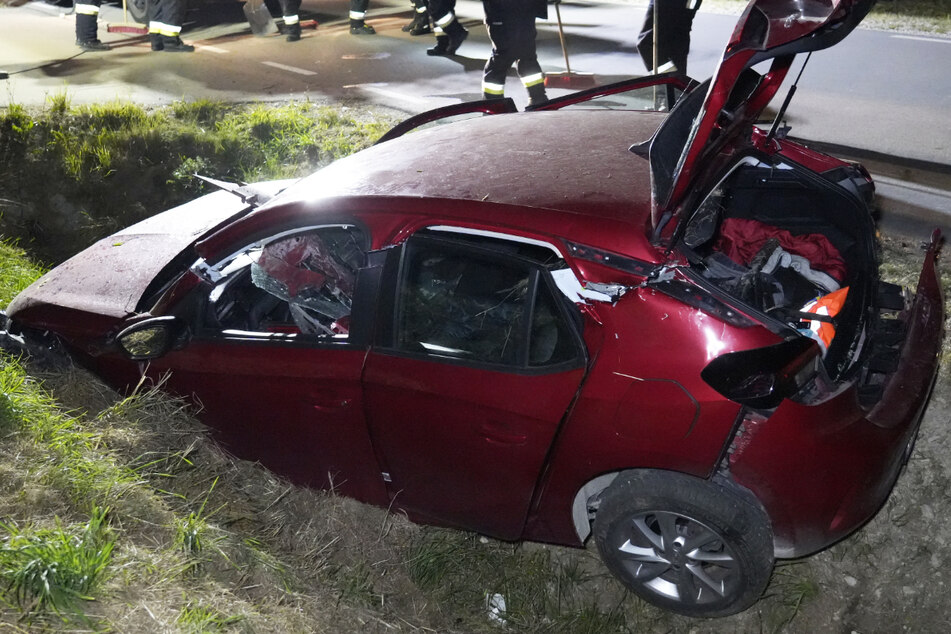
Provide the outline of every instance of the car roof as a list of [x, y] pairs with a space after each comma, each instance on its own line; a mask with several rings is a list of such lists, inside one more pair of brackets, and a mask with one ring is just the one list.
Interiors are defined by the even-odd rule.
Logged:
[[[662, 113], [579, 109], [562, 111], [517, 113], [485, 116], [419, 130], [344, 158], [293, 185], [273, 202], [283, 204], [314, 202], [314, 198], [365, 196], [465, 200], [567, 212], [646, 227], [651, 209], [648, 161], [628, 151], [631, 145], [649, 140], [664, 117]], [[564, 233], [556, 227], [547, 228], [554, 233]]]

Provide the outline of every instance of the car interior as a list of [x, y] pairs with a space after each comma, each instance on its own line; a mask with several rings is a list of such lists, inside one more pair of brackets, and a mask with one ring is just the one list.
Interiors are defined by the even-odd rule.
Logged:
[[304, 335], [345, 339], [349, 330], [349, 321], [356, 274], [365, 259], [360, 232], [352, 227], [327, 227], [315, 231], [278, 238], [263, 245], [252, 245], [238, 255], [221, 271], [223, 278], [209, 294], [206, 311], [206, 325], [220, 330], [292, 335]]
[[[831, 183], [818, 182], [814, 176], [787, 164], [769, 165], [749, 157], [740, 162], [703, 201], [684, 228], [682, 244], [690, 259], [701, 266], [704, 277], [749, 306], [815, 339], [821, 322], [831, 324], [835, 336], [823, 342], [827, 368], [844, 370], [856, 356], [856, 338], [866, 320], [863, 314], [869, 305], [868, 290], [875, 267], [873, 246], [857, 237], [869, 233], [857, 204]], [[841, 290], [837, 297], [845, 296], [844, 304], [831, 311], [807, 312], [819, 301]]]

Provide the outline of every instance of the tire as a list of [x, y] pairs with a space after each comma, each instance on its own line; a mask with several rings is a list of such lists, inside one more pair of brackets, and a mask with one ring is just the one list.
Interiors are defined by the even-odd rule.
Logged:
[[622, 473], [602, 494], [594, 525], [594, 535], [602, 559], [611, 572], [641, 598], [663, 609], [691, 617], [718, 617], [740, 612], [757, 601], [768, 583], [774, 564], [772, 535], [768, 518], [753, 495], [726, 482], [708, 481], [672, 472], [633, 471]]
[[126, 0], [126, 8], [131, 19], [141, 24], [148, 24], [149, 7], [151, 0]]

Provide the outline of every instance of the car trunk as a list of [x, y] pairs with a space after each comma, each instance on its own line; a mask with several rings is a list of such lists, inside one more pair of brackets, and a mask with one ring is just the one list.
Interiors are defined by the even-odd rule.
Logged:
[[[866, 340], [874, 321], [878, 285], [871, 213], [861, 198], [845, 188], [791, 162], [749, 154], [731, 167], [682, 226], [678, 249], [693, 263], [696, 274], [731, 297], [739, 308], [788, 340], [798, 335], [815, 339], [821, 348], [827, 375], [834, 380], [850, 375], [866, 350]], [[819, 298], [818, 308], [812, 303]]]

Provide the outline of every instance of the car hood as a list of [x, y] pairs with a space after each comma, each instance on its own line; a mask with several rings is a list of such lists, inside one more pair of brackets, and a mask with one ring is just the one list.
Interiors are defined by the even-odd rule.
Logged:
[[7, 308], [7, 314], [38, 328], [56, 329], [62, 324], [54, 323], [59, 317], [57, 308], [93, 314], [109, 318], [121, 318], [132, 314], [146, 289], [162, 269], [203, 235], [249, 210], [250, 205], [227, 191], [218, 191], [149, 218], [103, 239], [51, 270], [17, 296]]
[[[828, 48], [848, 35], [868, 12], [875, 0], [752, 0], [742, 14], [711, 80], [697, 88], [675, 107], [654, 138], [650, 147], [652, 187], [652, 217], [655, 227], [678, 211], [704, 172], [707, 162], [728, 144], [748, 142], [752, 125], [778, 90], [796, 54]], [[761, 76], [750, 71], [753, 65], [772, 59], [771, 68]]]

